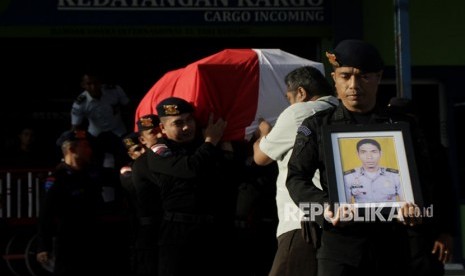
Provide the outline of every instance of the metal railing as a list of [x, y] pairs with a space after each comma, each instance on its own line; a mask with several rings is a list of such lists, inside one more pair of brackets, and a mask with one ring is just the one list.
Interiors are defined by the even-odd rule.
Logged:
[[0, 218], [13, 219], [37, 218], [39, 214], [40, 204], [40, 198], [43, 192], [43, 184], [46, 177], [50, 174], [51, 170], [45, 169], [15, 170], [0, 170]]

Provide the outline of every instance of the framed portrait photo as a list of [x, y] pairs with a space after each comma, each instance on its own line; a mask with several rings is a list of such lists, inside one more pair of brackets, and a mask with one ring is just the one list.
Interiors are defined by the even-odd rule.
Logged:
[[399, 207], [405, 202], [411, 202], [419, 206], [423, 205], [411, 138], [407, 123], [390, 124], [348, 125], [329, 125], [323, 129], [323, 141], [325, 148], [325, 161], [327, 172], [330, 203], [347, 204], [352, 204], [358, 207]]

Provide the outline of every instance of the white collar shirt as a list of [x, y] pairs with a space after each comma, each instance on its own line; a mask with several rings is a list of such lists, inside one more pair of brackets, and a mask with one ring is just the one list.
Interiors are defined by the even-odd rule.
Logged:
[[87, 91], [82, 92], [72, 106], [71, 117], [71, 121], [72, 125], [81, 125], [86, 118], [88, 121], [88, 132], [94, 136], [98, 136], [102, 132], [110, 131], [120, 137], [126, 133], [126, 127], [122, 119], [120, 107], [128, 104], [129, 100], [123, 89], [119, 86], [112, 86], [102, 85], [102, 95], [100, 99], [93, 99]]

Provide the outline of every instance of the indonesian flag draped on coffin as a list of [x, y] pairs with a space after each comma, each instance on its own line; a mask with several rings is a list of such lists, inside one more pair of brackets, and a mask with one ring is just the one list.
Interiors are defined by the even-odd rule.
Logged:
[[285, 75], [294, 69], [303, 66], [309, 65], [318, 68], [324, 75], [324, 67], [322, 63], [311, 61], [278, 49], [226, 49], [222, 51], [192, 63], [183, 68], [168, 72], [157, 81], [140, 102], [136, 110], [135, 119], [150, 113], [156, 114], [156, 105], [162, 100], [171, 96], [182, 98], [193, 104], [195, 108], [195, 117], [200, 123], [199, 127], [205, 127], [210, 113], [214, 114], [215, 118], [222, 117], [228, 124], [222, 139], [228, 141], [248, 139], [258, 126], [258, 119], [262, 118], [273, 124], [279, 115], [289, 104], [285, 96], [286, 88], [284, 81]]

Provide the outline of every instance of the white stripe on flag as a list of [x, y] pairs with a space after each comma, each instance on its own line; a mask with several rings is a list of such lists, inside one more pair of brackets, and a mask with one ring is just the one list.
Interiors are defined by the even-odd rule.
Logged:
[[274, 125], [278, 117], [283, 110], [289, 106], [289, 103], [286, 98], [286, 87], [284, 81], [285, 76], [291, 71], [302, 66], [312, 66], [318, 69], [324, 74], [324, 64], [303, 58], [278, 49], [253, 49], [257, 54], [259, 62], [260, 70], [257, 113], [256, 111], [255, 119], [250, 126], [245, 129], [246, 139], [249, 139], [258, 126], [258, 119], [262, 118]]

